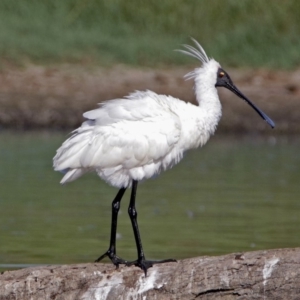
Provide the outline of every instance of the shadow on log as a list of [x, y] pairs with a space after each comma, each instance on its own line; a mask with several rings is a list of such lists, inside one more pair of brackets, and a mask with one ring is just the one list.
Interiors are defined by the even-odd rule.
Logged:
[[174, 263], [168, 263], [161, 265], [156, 265], [149, 270], [146, 278], [141, 270], [135, 267], [121, 267], [117, 270], [112, 264], [103, 264], [93, 263], [87, 264], [35, 267], [13, 271], [3, 272], [0, 276], [0, 300], [15, 299], [46, 299], [65, 300], [84, 299], [88, 300], [99, 299], [148, 299], [274, 299], [300, 299], [300, 248], [293, 249], [281, 249], [232, 254], [215, 257], [200, 257], [182, 260]]

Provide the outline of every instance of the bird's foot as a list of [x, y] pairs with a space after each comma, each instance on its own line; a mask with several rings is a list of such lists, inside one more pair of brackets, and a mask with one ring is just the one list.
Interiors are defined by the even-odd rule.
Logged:
[[116, 267], [117, 268], [118, 268], [120, 264], [126, 264], [127, 266], [128, 261], [124, 260], [116, 255], [116, 253], [110, 250], [109, 250], [106, 252], [97, 259], [96, 258], [95, 262], [99, 262], [104, 258], [107, 256], [112, 262]]
[[145, 258], [141, 258], [135, 261], [130, 262], [126, 262], [126, 266], [132, 266], [132, 265], [136, 266], [140, 268], [144, 271], [145, 275], [146, 278], [147, 276], [147, 270], [153, 266], [154, 264], [158, 264], [170, 262], [178, 262], [174, 259], [168, 259], [159, 261], [155, 261], [147, 260]]

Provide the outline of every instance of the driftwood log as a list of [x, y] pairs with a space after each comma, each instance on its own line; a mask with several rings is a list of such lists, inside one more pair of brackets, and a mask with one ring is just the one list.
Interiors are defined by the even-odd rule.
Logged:
[[232, 254], [215, 257], [200, 257], [182, 260], [172, 263], [157, 265], [149, 269], [147, 278], [142, 271], [135, 267], [121, 267], [117, 270], [112, 264], [101, 264], [93, 263], [87, 264], [35, 267], [13, 271], [3, 272], [0, 276], [0, 299], [32, 299], [46, 299], [65, 300], [84, 299], [88, 300], [103, 299], [199, 299], [300, 299], [300, 248], [294, 249], [283, 249]]

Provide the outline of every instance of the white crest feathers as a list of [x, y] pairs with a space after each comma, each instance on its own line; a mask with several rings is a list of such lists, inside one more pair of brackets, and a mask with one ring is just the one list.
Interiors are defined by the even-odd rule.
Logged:
[[192, 40], [195, 44], [197, 48], [194, 47], [186, 44], [185, 44], [182, 46], [188, 50], [181, 50], [183, 49], [175, 50], [184, 54], [195, 58], [199, 60], [203, 63], [208, 63], [210, 59], [208, 57], [205, 52], [205, 51], [201, 45], [193, 38], [191, 38]]
[[[207, 55], [205, 51], [201, 45], [193, 38], [191, 38], [192, 40], [195, 44], [197, 48], [194, 47], [186, 44], [185, 44], [182, 46], [188, 50], [185, 50], [179, 49], [175, 51], [177, 51], [197, 59], [197, 60], [201, 61], [203, 65], [209, 63], [211, 60]], [[195, 78], [197, 75], [198, 74], [197, 69], [194, 70], [186, 74], [184, 77], [187, 80]]]

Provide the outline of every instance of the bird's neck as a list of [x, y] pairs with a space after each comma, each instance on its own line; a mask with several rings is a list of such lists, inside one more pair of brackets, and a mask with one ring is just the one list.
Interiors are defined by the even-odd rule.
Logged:
[[181, 107], [178, 113], [181, 119], [183, 135], [182, 133], [182, 146], [185, 150], [199, 147], [204, 145], [215, 131], [221, 116], [221, 104], [218, 97], [217, 91], [215, 88], [211, 90], [212, 89], [197, 89], [197, 86], [195, 86], [195, 92], [197, 101], [199, 105], [197, 107], [196, 106], [186, 102], [185, 107]]
[[201, 113], [201, 117], [205, 122], [205, 126], [210, 134], [214, 133], [221, 117], [222, 113], [222, 109], [217, 90], [213, 85], [209, 84], [205, 84], [195, 81], [195, 94]]

